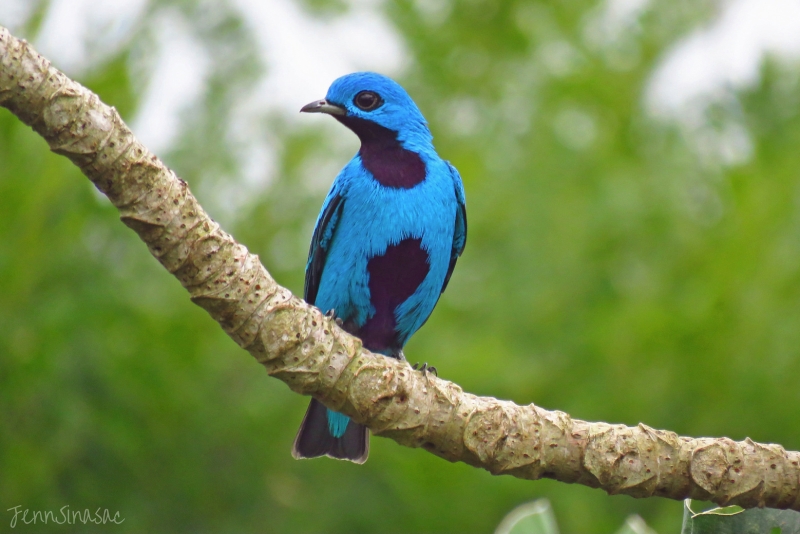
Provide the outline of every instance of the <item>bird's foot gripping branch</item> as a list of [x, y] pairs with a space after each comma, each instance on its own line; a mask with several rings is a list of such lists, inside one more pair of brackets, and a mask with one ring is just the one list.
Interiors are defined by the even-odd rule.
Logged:
[[692, 498], [747, 507], [764, 506], [800, 510], [800, 453], [749, 441], [735, 442], [725, 438], [689, 438], [641, 425], [634, 427], [586, 422], [570, 418], [567, 414], [464, 393], [458, 386], [428, 374], [412, 372], [408, 364], [363, 350], [360, 341], [337, 327], [335, 322], [278, 285], [254, 256], [209, 218], [181, 180], [134, 138], [115, 110], [102, 103], [97, 96], [55, 69], [29, 45], [0, 27], [0, 103], [45, 138], [54, 152], [70, 158], [119, 209], [122, 220], [140, 236], [154, 256], [181, 281], [195, 303], [207, 310], [238, 344], [250, 352], [272, 374], [300, 393], [313, 395], [323, 403], [403, 445], [421, 447], [450, 461], [462, 461], [495, 473], [530, 479], [545, 477], [639, 497]]

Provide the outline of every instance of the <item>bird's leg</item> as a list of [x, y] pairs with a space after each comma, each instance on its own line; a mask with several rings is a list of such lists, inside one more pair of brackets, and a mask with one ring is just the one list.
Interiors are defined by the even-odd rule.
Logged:
[[396, 358], [401, 361], [406, 361], [406, 358], [402, 350], [401, 350], [396, 353]]
[[430, 372], [438, 377], [438, 372], [436, 366], [428, 366], [427, 362], [424, 362], [420, 368], [420, 363], [415, 363], [411, 369], [418, 370], [424, 374]]
[[334, 319], [334, 321], [339, 327], [343, 327], [343, 322], [341, 318], [336, 315], [335, 309], [329, 309], [325, 314], [326, 317]]

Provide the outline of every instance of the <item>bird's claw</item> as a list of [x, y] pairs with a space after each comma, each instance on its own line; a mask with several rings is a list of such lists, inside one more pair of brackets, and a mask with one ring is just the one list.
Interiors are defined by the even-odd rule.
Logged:
[[339, 317], [336, 314], [335, 309], [330, 309], [325, 313], [325, 317], [333, 319], [337, 326], [342, 327], [343, 327], [343, 320]]
[[424, 362], [420, 368], [420, 363], [415, 363], [412, 367], [412, 369], [417, 370], [423, 373], [427, 373], [430, 372], [438, 377], [438, 372], [436, 366], [428, 366], [427, 362]]

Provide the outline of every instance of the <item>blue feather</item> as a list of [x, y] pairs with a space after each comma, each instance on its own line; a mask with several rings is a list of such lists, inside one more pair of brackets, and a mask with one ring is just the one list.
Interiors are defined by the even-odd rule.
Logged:
[[344, 434], [350, 419], [346, 416], [328, 409], [326, 413], [327, 416], [328, 428], [331, 435], [336, 438], [341, 438]]
[[[333, 81], [324, 101], [311, 103], [302, 110], [329, 113], [361, 138], [361, 149], [336, 177], [318, 218], [312, 240], [306, 272], [305, 299], [324, 311], [334, 310], [348, 331], [360, 337], [368, 350], [399, 358], [403, 346], [428, 318], [449, 281], [458, 258], [463, 253], [467, 232], [464, 186], [456, 169], [436, 153], [426, 121], [416, 105], [402, 87], [387, 77], [373, 73], [354, 73]], [[349, 421], [347, 417], [327, 410], [328, 433], [336, 438], [344, 437]], [[305, 430], [302, 426], [295, 444], [296, 457], [306, 457], [298, 445]], [[339, 457], [333, 451], [321, 453]]]

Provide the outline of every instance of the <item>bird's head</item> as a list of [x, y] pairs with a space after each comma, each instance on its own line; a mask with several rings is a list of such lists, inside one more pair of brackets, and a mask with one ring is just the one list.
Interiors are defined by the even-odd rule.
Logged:
[[344, 124], [358, 135], [363, 143], [385, 140], [390, 137], [399, 141], [404, 145], [424, 143], [429, 144], [432, 137], [423, 116], [416, 105], [404, 89], [398, 83], [387, 77], [373, 72], [357, 72], [340, 77], [332, 83], [325, 98], [311, 103], [302, 108], [300, 112], [313, 112], [329, 114]]

